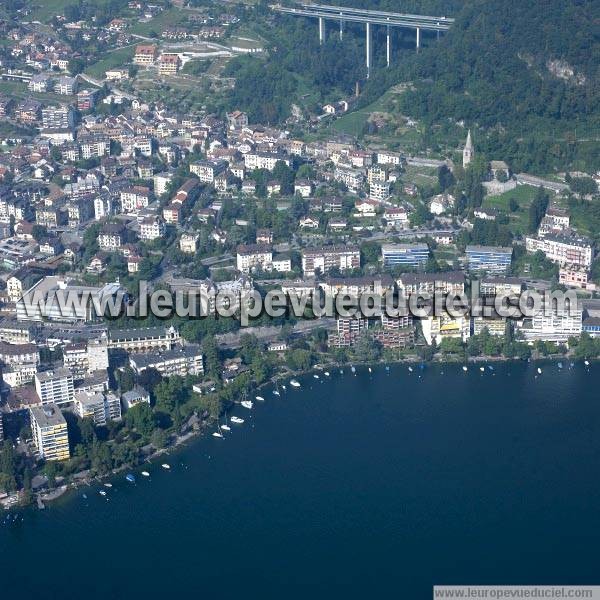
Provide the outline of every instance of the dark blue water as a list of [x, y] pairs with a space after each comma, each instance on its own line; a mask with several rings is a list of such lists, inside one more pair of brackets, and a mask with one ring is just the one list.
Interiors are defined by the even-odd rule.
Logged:
[[463, 373], [459, 366], [432, 367], [410, 374], [406, 367], [378, 368], [371, 374], [360, 368], [358, 377], [333, 371], [329, 380], [302, 379], [302, 389], [290, 389], [279, 398], [265, 391], [266, 402], [252, 411], [236, 410], [247, 421], [221, 440], [208, 436], [170, 457], [171, 472], [152, 465], [150, 480], [139, 476], [134, 486], [117, 477], [107, 500], [98, 494], [99, 487], [68, 495], [44, 511], [28, 511], [22, 524], [0, 527], [0, 598], [156, 598], [177, 597], [346, 598], [363, 597], [430, 598], [433, 583], [528, 584], [597, 583], [600, 572], [598, 549], [600, 541], [600, 366], [558, 370], [557, 365], [544, 364], [541, 377], [530, 364], [494, 365], [495, 371]]

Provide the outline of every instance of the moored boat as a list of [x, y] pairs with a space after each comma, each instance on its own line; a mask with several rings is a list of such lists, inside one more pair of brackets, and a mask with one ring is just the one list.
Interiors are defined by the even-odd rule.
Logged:
[[241, 402], [241, 406], [245, 407], [243, 408], [251, 409], [253, 408], [253, 404], [252, 401], [246, 400], [242, 400]]
[[294, 387], [301, 387], [301, 385], [297, 380], [293, 379], [290, 381], [290, 385]]
[[229, 420], [233, 423], [240, 424], [244, 423], [244, 419], [236, 416], [232, 416]]

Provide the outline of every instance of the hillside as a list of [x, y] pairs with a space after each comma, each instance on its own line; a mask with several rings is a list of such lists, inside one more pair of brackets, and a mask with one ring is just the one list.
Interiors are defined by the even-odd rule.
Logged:
[[[468, 0], [456, 14], [456, 25], [441, 41], [426, 48], [408, 65], [400, 65], [392, 76], [399, 79], [409, 77], [418, 83], [416, 90], [404, 96], [401, 109], [413, 116], [433, 123], [449, 118], [481, 129], [480, 144], [490, 153], [509, 158], [519, 168], [545, 169], [570, 164], [589, 167], [600, 158], [600, 3], [594, 0], [549, 0], [527, 3], [520, 0]], [[381, 83], [382, 74], [371, 82], [369, 93], [374, 94]], [[368, 2], [368, 7], [388, 7], [385, 2]]]

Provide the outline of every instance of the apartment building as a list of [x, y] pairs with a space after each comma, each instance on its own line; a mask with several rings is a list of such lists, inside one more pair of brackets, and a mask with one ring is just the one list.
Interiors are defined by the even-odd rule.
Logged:
[[145, 67], [154, 65], [158, 54], [158, 50], [156, 45], [152, 44], [148, 45], [140, 45], [136, 46], [133, 62], [137, 65]]
[[130, 355], [129, 362], [132, 369], [138, 374], [150, 368], [155, 369], [164, 376], [170, 376], [177, 375], [181, 376], [192, 375], [202, 375], [204, 371], [203, 358], [200, 347], [196, 345], [188, 345], [181, 348], [177, 348], [158, 353], [136, 354]]
[[74, 125], [74, 114], [73, 109], [69, 106], [61, 106], [57, 107], [47, 107], [42, 109], [42, 127], [45, 129], [71, 129]]
[[461, 271], [448, 271], [450, 272], [432, 273], [402, 273], [397, 280], [398, 289], [406, 296], [417, 294], [428, 294], [432, 296], [435, 294], [452, 294], [459, 295], [464, 293], [465, 289], [465, 274]]
[[59, 408], [54, 404], [50, 403], [40, 407], [33, 406], [29, 408], [32, 436], [39, 458], [49, 461], [69, 460], [70, 456], [68, 431], [66, 422]]
[[165, 232], [165, 223], [162, 218], [150, 216], [143, 219], [140, 224], [140, 240], [147, 240], [151, 241], [164, 236]]
[[382, 244], [382, 254], [383, 266], [387, 268], [399, 266], [409, 266], [418, 268], [424, 266], [429, 258], [429, 249], [427, 244], [397, 244]]
[[196, 175], [204, 183], [214, 184], [215, 178], [226, 171], [227, 167], [227, 163], [224, 161], [199, 161], [194, 163], [190, 164], [190, 172]]
[[591, 240], [585, 237], [576, 234], [572, 232], [565, 232], [556, 234], [547, 234], [543, 238], [530, 236], [526, 238], [526, 251], [531, 252], [542, 251], [548, 259], [561, 265], [568, 264], [586, 268], [591, 266], [593, 259], [593, 246]]
[[176, 75], [181, 65], [180, 57], [176, 54], [171, 54], [164, 53], [160, 57], [158, 64], [159, 74], [167, 76], [172, 75]]
[[327, 246], [323, 247], [306, 249], [302, 251], [302, 266], [304, 277], [314, 277], [316, 273], [326, 274], [330, 269], [335, 268], [344, 271], [360, 268], [360, 252], [358, 248], [353, 246]]
[[237, 250], [236, 265], [238, 270], [244, 273], [248, 273], [256, 269], [265, 271], [272, 270], [273, 254], [269, 246], [258, 244], [251, 244], [249, 245], [238, 245]]
[[91, 418], [96, 426], [103, 426], [109, 421], [121, 420], [121, 406], [120, 399], [112, 393], [103, 393], [91, 391], [77, 391], [74, 396], [74, 412], [81, 418]]
[[512, 259], [512, 247], [505, 247], [483, 246], [470, 245], [466, 247], [466, 254], [468, 267], [471, 272], [507, 273], [510, 268]]
[[123, 237], [124, 229], [122, 225], [110, 223], [103, 226], [98, 236], [98, 244], [101, 249], [105, 251], [114, 251], [121, 247], [124, 241]]
[[74, 393], [74, 381], [72, 373], [67, 369], [61, 366], [57, 369], [36, 373], [34, 380], [36, 392], [43, 406], [49, 404], [54, 404], [58, 405], [67, 404], [73, 401]]
[[279, 153], [255, 152], [251, 152], [244, 155], [244, 164], [246, 169], [250, 171], [257, 169], [265, 169], [269, 171], [273, 171], [278, 161], [284, 162], [288, 166], [290, 166], [290, 160], [286, 155]]

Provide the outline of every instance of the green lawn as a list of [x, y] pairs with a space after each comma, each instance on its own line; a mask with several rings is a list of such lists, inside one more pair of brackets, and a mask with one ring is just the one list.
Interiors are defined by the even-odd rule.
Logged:
[[100, 79], [104, 79], [106, 70], [116, 68], [125, 67], [132, 60], [135, 50], [134, 46], [121, 48], [112, 52], [106, 53], [102, 59], [95, 63], [87, 67], [85, 71], [89, 76]]
[[[31, 20], [38, 20], [43, 23], [50, 22], [55, 16], [64, 14], [65, 7], [73, 4], [77, 4], [77, 2], [73, 0], [37, 0], [33, 3], [34, 7], [31, 16]], [[99, 5], [107, 4], [110, 0], [95, 0], [94, 4]]]
[[140, 22], [133, 25], [128, 31], [131, 33], [146, 36], [153, 32], [160, 36], [161, 30], [166, 26], [175, 27], [185, 22], [188, 16], [185, 12], [175, 8], [169, 8], [171, 9], [165, 10], [158, 15], [147, 22]]
[[[520, 185], [513, 190], [509, 191], [497, 196], [486, 196], [483, 202], [483, 208], [494, 208], [503, 213], [508, 214], [510, 221], [510, 227], [513, 232], [517, 234], [522, 234], [527, 231], [529, 216], [528, 210], [531, 203], [537, 192], [537, 188], [532, 186]], [[511, 199], [515, 199], [519, 206], [517, 211], [511, 213], [510, 206]]]
[[43, 102], [52, 102], [65, 103], [72, 102], [74, 97], [70, 96], [59, 95], [51, 93], [34, 93], [29, 91], [26, 83], [13, 81], [0, 81], [0, 92], [17, 98], [32, 97]]

